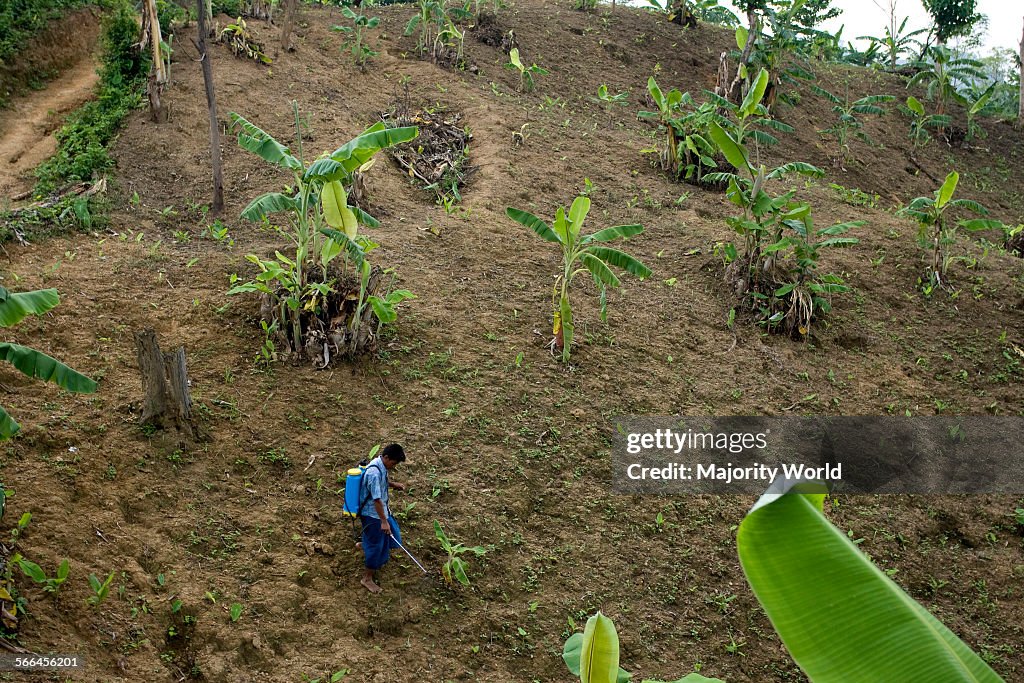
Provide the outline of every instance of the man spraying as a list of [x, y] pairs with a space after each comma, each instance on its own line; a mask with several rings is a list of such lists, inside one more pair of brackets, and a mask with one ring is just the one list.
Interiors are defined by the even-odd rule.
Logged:
[[362, 525], [361, 546], [365, 556], [365, 569], [361, 584], [372, 593], [379, 593], [382, 589], [374, 580], [374, 574], [389, 561], [391, 549], [401, 543], [400, 529], [389, 509], [389, 487], [400, 491], [405, 490], [405, 485], [390, 481], [388, 473], [407, 458], [401, 445], [391, 444], [382, 449], [379, 455], [368, 464], [362, 479], [359, 513]]

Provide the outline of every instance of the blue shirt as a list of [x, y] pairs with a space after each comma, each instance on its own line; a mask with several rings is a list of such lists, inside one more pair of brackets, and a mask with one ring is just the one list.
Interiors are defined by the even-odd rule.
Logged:
[[384, 508], [386, 514], [390, 514], [389, 505], [389, 485], [387, 471], [380, 457], [376, 457], [368, 465], [363, 475], [360, 501], [366, 500], [360, 514], [380, 520], [374, 501], [380, 500]]

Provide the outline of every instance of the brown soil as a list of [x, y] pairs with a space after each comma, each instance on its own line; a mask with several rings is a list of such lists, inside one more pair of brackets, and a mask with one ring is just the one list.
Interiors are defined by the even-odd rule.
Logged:
[[[478, 168], [459, 212], [449, 215], [383, 155], [368, 176], [369, 201], [381, 222], [374, 262], [395, 268], [400, 285], [415, 292], [376, 359], [321, 371], [284, 363], [262, 372], [254, 361], [261, 340], [256, 297], [226, 297], [229, 273], [250, 273], [244, 254], [284, 248], [284, 240], [236, 217], [251, 198], [292, 180], [225, 140], [226, 216], [235, 246], [202, 238], [209, 191], [206, 112], [201, 75], [190, 42], [177, 39], [168, 124], [156, 125], [140, 110], [119, 138], [111, 231], [7, 248], [18, 287], [57, 286], [64, 302], [44, 319], [26, 321], [11, 334], [102, 380], [95, 396], [70, 396], [5, 372], [0, 379], [14, 390], [3, 403], [24, 425], [2, 455], [10, 525], [26, 510], [34, 517], [19, 550], [51, 571], [65, 556], [73, 573], [57, 600], [16, 577], [30, 610], [19, 639], [32, 650], [84, 653], [90, 668], [74, 680], [295, 681], [350, 668], [346, 681], [568, 681], [559, 655], [570, 617], [578, 624], [599, 607], [617, 619], [625, 667], [643, 676], [674, 680], [700, 662], [703, 673], [731, 681], [803, 681], [744, 581], [735, 552], [735, 528], [753, 501], [748, 497], [628, 498], [609, 493], [611, 417], [618, 414], [842, 414], [1023, 413], [1024, 263], [966, 236], [956, 248], [977, 261], [952, 267], [957, 293], [924, 298], [914, 290], [926, 258], [914, 243], [915, 226], [887, 209], [926, 192], [953, 166], [962, 172], [962, 191], [1016, 224], [1024, 212], [1021, 133], [987, 121], [988, 138], [958, 150], [937, 141], [912, 155], [906, 119], [894, 112], [866, 126], [880, 148], [853, 145], [860, 162], [820, 182], [790, 181], [814, 205], [818, 223], [864, 219], [859, 246], [827, 256], [826, 266], [853, 285], [806, 345], [725, 320], [735, 303], [712, 247], [730, 237], [724, 196], [667, 180], [653, 165], [654, 128], [635, 119], [647, 78], [657, 68], [661, 85], [694, 91], [713, 86], [718, 55], [734, 38], [708, 25], [686, 30], [639, 10], [586, 14], [555, 4], [521, 0], [499, 20], [516, 31], [525, 56], [552, 71], [523, 95], [501, 49], [467, 39], [465, 48], [480, 74], [455, 73], [412, 58], [413, 40], [400, 35], [412, 8], [381, 7], [380, 54], [364, 73], [338, 53], [337, 9], [302, 9], [293, 52], [267, 68], [211, 47], [221, 118], [235, 110], [285, 141], [294, 138], [291, 98], [311, 120], [305, 158], [339, 146], [389, 107], [408, 78], [413, 104], [461, 111], [472, 133], [469, 162]], [[1009, 496], [844, 497], [828, 515], [907, 590], [991, 662], [1007, 681], [1023, 681], [1022, 534], [1009, 515], [1024, 502]], [[577, 289], [577, 349], [568, 371], [549, 355], [550, 287], [559, 262], [551, 247], [503, 216], [506, 205], [548, 216], [582, 189], [584, 175], [594, 183], [590, 229], [637, 221], [648, 229], [628, 247], [656, 271], [646, 283], [630, 279], [610, 297], [609, 324], [601, 325], [589, 285]], [[343, 472], [377, 442], [402, 441], [411, 457], [395, 474], [412, 488], [393, 497], [407, 547], [433, 571], [427, 578], [400, 555], [383, 575], [384, 594], [372, 597], [358, 583], [361, 561], [339, 512]], [[184, 450], [135, 426], [141, 393], [131, 331], [156, 326], [164, 345], [186, 344], [194, 396], [212, 439]], [[779, 112], [798, 132], [767, 153], [769, 162], [799, 159], [830, 169], [830, 147], [813, 132], [829, 123], [827, 105], [805, 91], [800, 105]], [[470, 560], [470, 589], [450, 590], [439, 581], [435, 518], [457, 542], [492, 547], [486, 557]], [[834, 91], [849, 77], [852, 93], [905, 93], [904, 81], [886, 74], [816, 64], [823, 86]], [[111, 597], [97, 609], [85, 606], [87, 574], [117, 572]], [[609, 112], [591, 100], [600, 84], [630, 92], [632, 105]], [[844, 204], [829, 181], [882, 196], [874, 208]], [[276, 43], [274, 28], [253, 20], [249, 25], [268, 46]], [[235, 601], [246, 608], [236, 623], [227, 614]]]
[[65, 116], [91, 98], [98, 78], [94, 50], [99, 32], [99, 23], [94, 11], [79, 11], [65, 18], [34, 41], [32, 46], [19, 56], [19, 65], [10, 67], [8, 75], [13, 79], [9, 87], [14, 88], [14, 79], [59, 72], [42, 90], [24, 91], [10, 102], [6, 109], [0, 109], [0, 197], [15, 197], [27, 191], [34, 185], [33, 169], [56, 152], [57, 143], [53, 134], [60, 126]]

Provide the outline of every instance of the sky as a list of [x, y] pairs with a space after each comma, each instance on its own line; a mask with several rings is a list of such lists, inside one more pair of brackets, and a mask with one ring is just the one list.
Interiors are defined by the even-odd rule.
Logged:
[[[977, 11], [989, 18], [988, 30], [983, 43], [983, 49], [986, 54], [993, 48], [1000, 47], [1018, 50], [1024, 23], [1024, 4], [1018, 0], [977, 0]], [[879, 8], [873, 0], [834, 0], [833, 6], [843, 9], [843, 15], [826, 23], [821, 28], [833, 33], [844, 24], [844, 41], [863, 35], [882, 36], [888, 23], [888, 13]], [[910, 16], [906, 30], [927, 27], [930, 23], [930, 18], [919, 0], [897, 0], [896, 11], [900, 22], [904, 16]], [[877, 0], [878, 4], [888, 8], [888, 0]], [[742, 18], [742, 12], [735, 13]]]

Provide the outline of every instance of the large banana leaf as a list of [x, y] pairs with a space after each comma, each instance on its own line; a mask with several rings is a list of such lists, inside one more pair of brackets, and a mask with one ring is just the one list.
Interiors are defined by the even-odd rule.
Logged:
[[750, 168], [748, 160], [748, 154], [745, 148], [737, 142], [716, 122], [712, 122], [709, 127], [709, 133], [712, 139], [732, 166], [738, 169]]
[[762, 68], [755, 80], [748, 91], [740, 107], [740, 115], [745, 118], [754, 114], [766, 91], [769, 81], [769, 75], [766, 69]]
[[347, 195], [340, 181], [335, 180], [325, 184], [321, 193], [321, 201], [324, 218], [330, 227], [343, 230], [349, 239], [355, 239], [358, 228], [357, 218], [347, 203]]
[[577, 238], [589, 212], [591, 205], [591, 200], [585, 196], [578, 196], [573, 202], [570, 208], [569, 214], [569, 218], [572, 223], [571, 229], [574, 240]]
[[347, 172], [341, 163], [329, 157], [325, 157], [315, 161], [306, 169], [303, 179], [306, 183], [315, 180], [333, 181], [345, 178]]
[[823, 494], [791, 493], [783, 495], [767, 493], [758, 502], [739, 526], [737, 541], [739, 557], [748, 582], [795, 661], [814, 683], [876, 683], [880, 681], [932, 681], [946, 683], [995, 683], [1002, 680], [979, 656], [881, 571], [822, 513]]
[[611, 619], [600, 612], [589, 618], [584, 630], [580, 661], [580, 683], [616, 683], [619, 666], [619, 641], [615, 627]]
[[603, 261], [585, 252], [580, 255], [581, 261], [585, 267], [594, 277], [596, 281], [606, 286], [617, 288], [621, 285], [619, 278], [613, 273]]
[[379, 151], [412, 140], [418, 136], [418, 127], [387, 128], [383, 122], [378, 122], [333, 152], [330, 158], [341, 164], [348, 173], [356, 171]]
[[50, 289], [13, 293], [0, 286], [0, 327], [12, 327], [29, 315], [40, 315], [50, 310], [59, 304], [60, 300], [56, 289]]
[[52, 381], [62, 388], [75, 393], [94, 393], [97, 388], [97, 383], [91, 379], [77, 372], [53, 358], [39, 351], [15, 343], [0, 342], [0, 358], [9, 362], [23, 373], [31, 377], [45, 381]]
[[233, 112], [230, 115], [232, 123], [232, 128], [239, 127], [238, 143], [241, 147], [256, 154], [265, 160], [281, 167], [296, 171], [302, 171], [303, 167], [300, 161], [290, 153], [290, 149], [276, 140], [270, 135], [238, 114]]
[[959, 181], [959, 175], [957, 171], [952, 171], [947, 176], [943, 184], [938, 191], [937, 197], [936, 206], [941, 209], [951, 200]]

